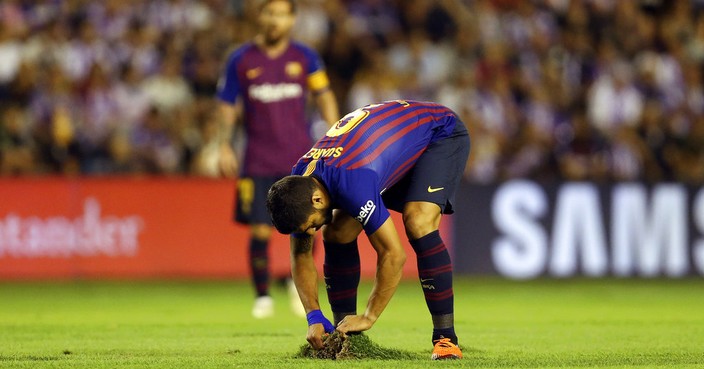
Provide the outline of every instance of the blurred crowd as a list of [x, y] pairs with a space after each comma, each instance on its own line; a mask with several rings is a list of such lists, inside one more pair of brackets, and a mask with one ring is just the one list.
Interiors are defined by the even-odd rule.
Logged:
[[[539, 180], [644, 181], [675, 181], [704, 184], [704, 90], [701, 82], [704, 63], [704, 1], [694, 0], [299, 0], [295, 38], [317, 49], [323, 58], [343, 113], [372, 102], [399, 98], [439, 101], [458, 112], [471, 131], [472, 149], [466, 179], [484, 184], [517, 177]], [[217, 120], [214, 93], [227, 53], [256, 34], [256, 2], [247, 0], [3, 0], [0, 4], [0, 175], [59, 174], [164, 174], [217, 176]], [[311, 120], [319, 119], [311, 109]]]

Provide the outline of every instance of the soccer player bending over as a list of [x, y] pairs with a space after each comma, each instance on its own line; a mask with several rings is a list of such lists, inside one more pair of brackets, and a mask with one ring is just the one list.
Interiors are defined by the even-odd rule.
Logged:
[[[454, 328], [454, 315], [451, 259], [438, 231], [442, 214], [453, 214], [452, 202], [468, 158], [470, 144], [467, 130], [454, 112], [440, 104], [412, 101], [393, 101], [366, 106], [349, 113], [335, 124], [293, 167], [292, 174], [274, 183], [267, 195], [267, 207], [277, 231], [291, 235], [292, 275], [308, 318], [307, 340], [316, 350], [323, 347], [322, 335], [336, 330], [345, 333], [369, 330], [388, 304], [401, 278], [406, 255], [388, 209], [402, 212], [406, 234], [416, 254], [419, 277], [433, 325], [432, 341], [434, 345], [432, 359], [462, 358]], [[376, 278], [364, 314], [358, 315], [356, 309], [357, 290], [360, 278], [360, 262], [356, 239], [364, 229], [377, 254]], [[335, 326], [322, 315], [318, 299], [317, 274], [312, 253], [314, 233], [322, 228], [325, 254], [324, 275]]]

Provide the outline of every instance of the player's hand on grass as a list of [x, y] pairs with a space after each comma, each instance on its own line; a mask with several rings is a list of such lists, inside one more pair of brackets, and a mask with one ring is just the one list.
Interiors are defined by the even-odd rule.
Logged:
[[322, 324], [313, 324], [315, 325], [310, 325], [308, 329], [307, 340], [313, 349], [319, 350], [324, 347], [324, 336], [327, 334], [324, 329]]
[[338, 323], [337, 330], [343, 333], [354, 332], [358, 332], [365, 331], [371, 328], [374, 323], [371, 319], [363, 315], [349, 315], [345, 317]]
[[335, 329], [332, 323], [326, 318], [324, 316], [320, 310], [315, 310], [307, 313], [307, 318], [309, 326], [307, 336], [307, 340], [312, 347], [317, 350], [324, 348], [323, 338], [325, 334], [332, 333]]

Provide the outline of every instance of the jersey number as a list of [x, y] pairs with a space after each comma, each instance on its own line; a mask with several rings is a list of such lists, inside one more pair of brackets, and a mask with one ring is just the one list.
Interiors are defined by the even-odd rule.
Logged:
[[[355, 110], [349, 113], [339, 120], [326, 132], [326, 136], [330, 137], [334, 137], [342, 135], [352, 130], [369, 115], [369, 109], [379, 106], [384, 104], [371, 104]], [[400, 100], [393, 100], [405, 107], [409, 105], [406, 101]]]
[[339, 120], [327, 131], [326, 136], [331, 137], [336, 137], [344, 134], [350, 131], [354, 128], [361, 122], [369, 115], [369, 111], [364, 109], [368, 107], [364, 107], [353, 111], [349, 113]]

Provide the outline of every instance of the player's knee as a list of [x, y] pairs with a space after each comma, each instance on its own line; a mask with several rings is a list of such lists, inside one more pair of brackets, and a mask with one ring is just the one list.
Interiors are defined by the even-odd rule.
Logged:
[[440, 214], [439, 210], [435, 204], [430, 204], [430, 206], [406, 206], [403, 212], [403, 220], [406, 233], [409, 239], [418, 239], [438, 229], [440, 220]]

